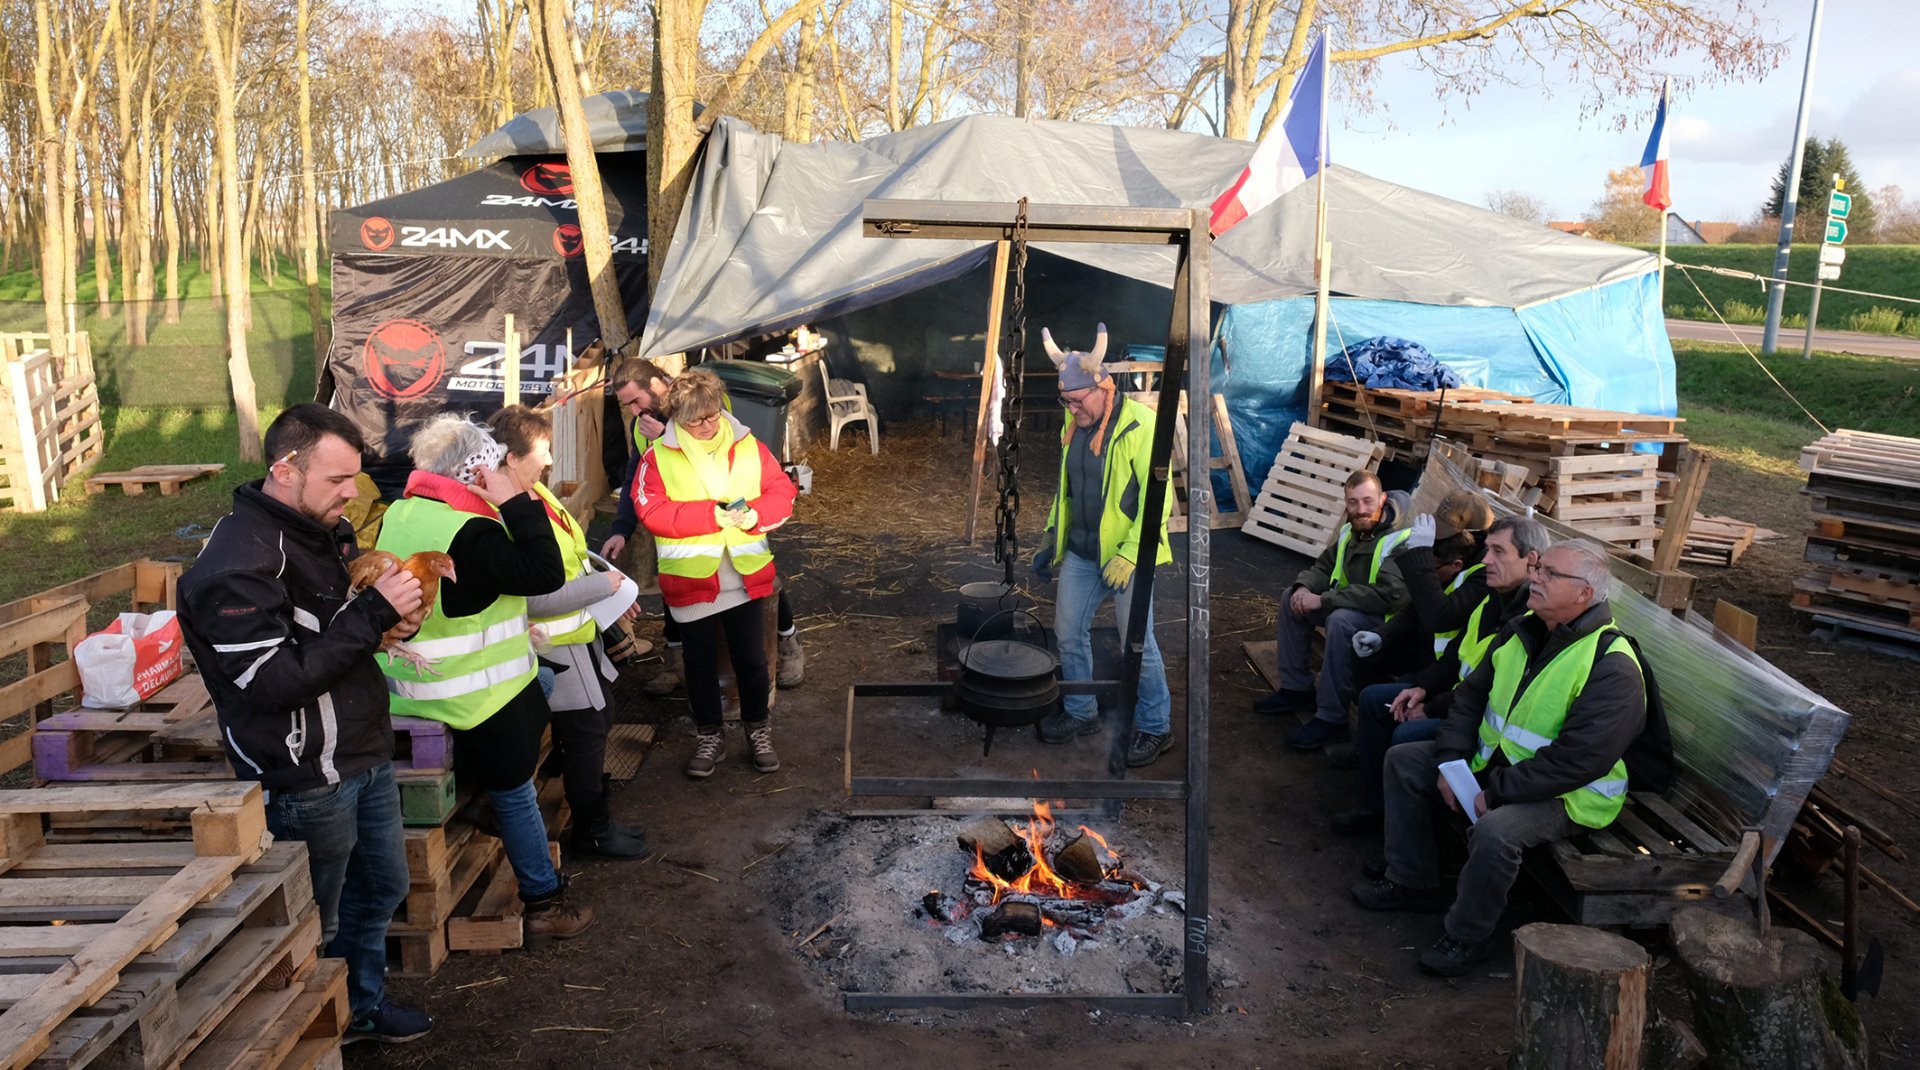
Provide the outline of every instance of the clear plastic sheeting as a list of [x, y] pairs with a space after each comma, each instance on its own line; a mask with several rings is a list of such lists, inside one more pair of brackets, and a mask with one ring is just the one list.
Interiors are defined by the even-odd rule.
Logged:
[[[1728, 637], [1695, 612], [1681, 618], [1618, 581], [1610, 595], [1616, 624], [1637, 640], [1658, 681], [1671, 731], [1679, 777], [1668, 797], [1708, 831], [1733, 844], [1745, 826], [1759, 825], [1768, 843], [1768, 861], [1778, 851], [1812, 786], [1825, 774], [1851, 716]], [[1477, 489], [1452, 462], [1437, 452], [1429, 461], [1414, 496], [1414, 508], [1430, 513], [1450, 491]], [[1488, 494], [1497, 515], [1520, 512], [1516, 503]], [[1542, 517], [1558, 538], [1570, 530]]]

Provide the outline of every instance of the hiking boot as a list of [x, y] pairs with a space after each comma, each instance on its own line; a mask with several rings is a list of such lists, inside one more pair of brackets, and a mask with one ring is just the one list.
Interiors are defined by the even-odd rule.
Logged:
[[568, 939], [579, 936], [592, 926], [596, 916], [590, 906], [569, 903], [567, 896], [570, 881], [562, 874], [559, 887], [545, 896], [531, 900], [523, 899], [523, 926], [528, 938]]
[[643, 829], [637, 826], [623, 826], [615, 823], [611, 815], [610, 794], [608, 790], [610, 778], [603, 775], [602, 792], [597, 802], [590, 806], [578, 808], [567, 845], [569, 853], [621, 860], [632, 860], [644, 857], [649, 853]]
[[711, 775], [720, 760], [724, 757], [726, 749], [724, 734], [719, 729], [709, 734], [704, 732], [698, 734], [695, 749], [686, 768], [686, 775], [695, 779], [703, 779]]
[[1365, 909], [1377, 911], [1433, 912], [1447, 905], [1437, 888], [1420, 889], [1402, 886], [1384, 875], [1378, 879], [1353, 886], [1351, 893], [1354, 902]]
[[1348, 727], [1344, 724], [1316, 718], [1289, 732], [1284, 739], [1289, 747], [1301, 750], [1317, 750], [1330, 743], [1347, 741], [1349, 734]]
[[1252, 708], [1255, 713], [1266, 715], [1305, 712], [1312, 709], [1316, 702], [1315, 692], [1308, 690], [1297, 690], [1282, 688], [1254, 702]]
[[1038, 724], [1039, 737], [1044, 743], [1061, 744], [1069, 742], [1079, 736], [1097, 733], [1102, 729], [1098, 715], [1084, 719], [1075, 717], [1061, 708], [1047, 714]]
[[433, 1027], [433, 1020], [424, 1012], [395, 1005], [384, 998], [370, 1013], [354, 1020], [341, 1039], [342, 1046], [365, 1041], [392, 1044], [406, 1043], [426, 1035]]
[[752, 764], [756, 771], [762, 773], [771, 773], [780, 769], [780, 762], [771, 740], [771, 729], [768, 723], [762, 722], [748, 728], [747, 734]]
[[1125, 755], [1126, 766], [1134, 768], [1146, 766], [1154, 762], [1157, 758], [1171, 750], [1173, 743], [1171, 733], [1152, 733], [1136, 730], [1133, 734]]
[[1476, 943], [1465, 943], [1444, 932], [1439, 939], [1419, 956], [1418, 965], [1423, 972], [1440, 977], [1458, 977], [1467, 973], [1492, 952], [1495, 940], [1491, 937]]
[[806, 658], [804, 650], [796, 634], [780, 635], [778, 642], [778, 658], [776, 668], [776, 686], [783, 689], [799, 686], [803, 681]]
[[1331, 829], [1336, 833], [1345, 836], [1360, 836], [1380, 833], [1384, 826], [1384, 814], [1370, 808], [1362, 807], [1335, 813], [1330, 820]]
[[603, 632], [606, 656], [618, 666], [624, 667], [637, 662], [652, 650], [653, 644], [629, 630], [623, 629], [617, 622]]
[[643, 693], [651, 697], [667, 697], [683, 691], [684, 683], [684, 665], [682, 649], [679, 645], [668, 644], [661, 669], [640, 684]]

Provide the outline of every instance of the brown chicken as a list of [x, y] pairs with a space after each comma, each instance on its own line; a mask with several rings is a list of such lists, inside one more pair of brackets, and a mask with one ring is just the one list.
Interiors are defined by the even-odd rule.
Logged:
[[[447, 553], [435, 551], [416, 552], [403, 560], [386, 551], [368, 550], [349, 562], [350, 597], [375, 584], [391, 565], [397, 565], [420, 580], [422, 588], [422, 606], [418, 613], [421, 621], [431, 613], [436, 603], [440, 578], [457, 580], [454, 562]], [[417, 626], [416, 622], [404, 621], [384, 634], [380, 649], [393, 657], [411, 665], [422, 674], [440, 675], [433, 667], [435, 661], [423, 657], [406, 645], [402, 635]]]

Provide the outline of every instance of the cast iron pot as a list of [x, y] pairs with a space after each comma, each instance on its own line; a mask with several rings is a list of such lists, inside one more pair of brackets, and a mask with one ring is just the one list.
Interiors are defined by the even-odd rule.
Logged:
[[971, 719], [990, 728], [1019, 727], [1037, 723], [1058, 703], [1060, 695], [1056, 674], [1058, 659], [1042, 646], [1016, 640], [996, 639], [973, 642], [961, 653], [959, 674], [954, 685], [963, 712]]
[[1013, 613], [1018, 596], [1011, 585], [1000, 581], [977, 581], [962, 585], [958, 592], [959, 598], [957, 613], [958, 634], [975, 639], [1003, 639], [1011, 635], [1014, 625]]

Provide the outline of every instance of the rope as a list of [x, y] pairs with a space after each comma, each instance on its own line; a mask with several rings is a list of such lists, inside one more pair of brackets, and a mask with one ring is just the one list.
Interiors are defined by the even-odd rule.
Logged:
[[[1356, 388], [1356, 398], [1364, 387], [1359, 381], [1336, 317], [1333, 313], [1332, 303], [1329, 299], [1327, 306], [1328, 321], [1341, 345], [1341, 355], [1349, 372], [1350, 378]], [[1372, 418], [1370, 409], [1362, 402], [1359, 407], [1373, 440], [1380, 441], [1378, 430]]]
[[1780, 390], [1786, 396], [1824, 433], [1831, 434], [1831, 429], [1821, 421], [1780, 381], [1739, 337], [1690, 274], [1683, 269], [1683, 274], [1698, 293], [1708, 309], [1722, 325], [1728, 329], [1730, 335], [1746, 354]]
[[1740, 270], [1702, 265], [1689, 265], [1674, 261], [1669, 262], [1684, 273], [1696, 270], [1733, 278], [1753, 280], [1766, 284], [1779, 283], [1810, 288], [1821, 285], [1828, 293], [1841, 293], [1903, 303], [1920, 305], [1920, 298], [1917, 298], [1844, 288], [1825, 283], [1811, 283], [1798, 280], [1778, 279]]

